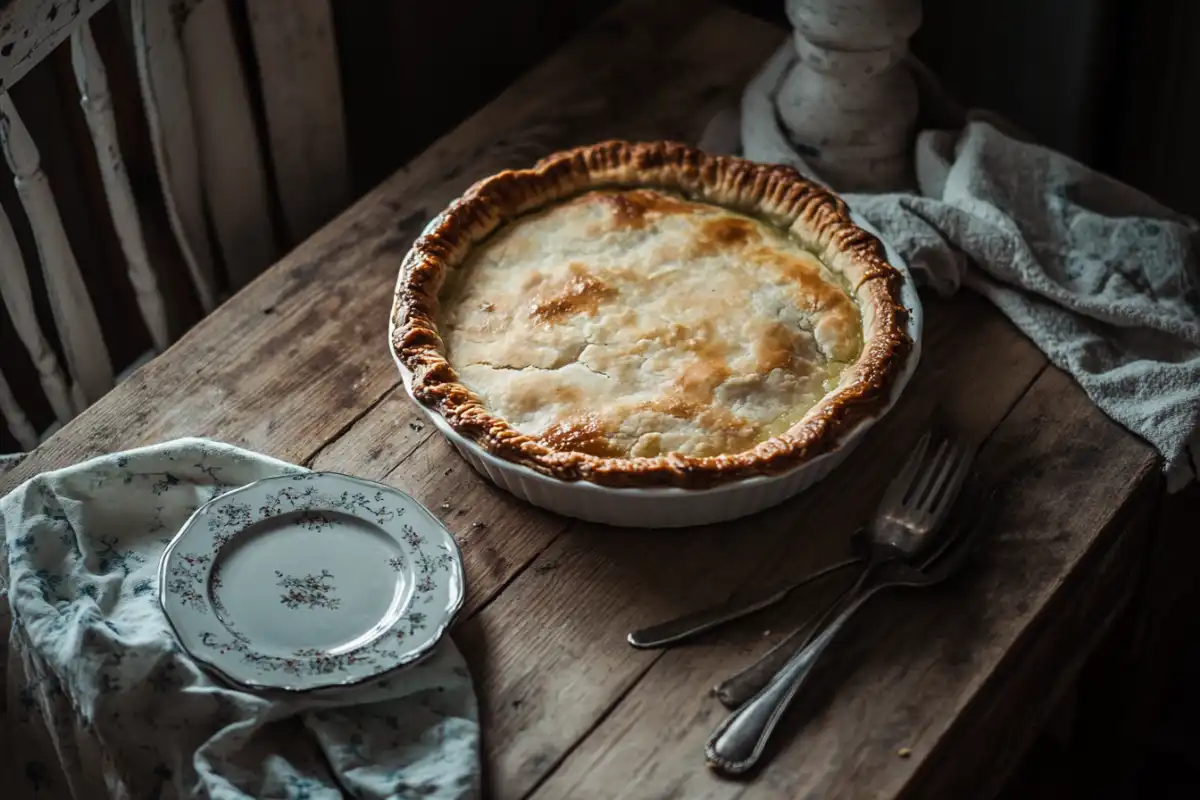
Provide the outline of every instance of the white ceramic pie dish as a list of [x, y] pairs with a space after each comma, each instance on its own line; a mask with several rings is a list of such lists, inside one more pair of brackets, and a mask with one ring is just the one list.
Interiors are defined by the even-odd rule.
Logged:
[[[475, 469], [499, 487], [532, 504], [565, 516], [622, 527], [673, 528], [712, 524], [746, 516], [779, 504], [803, 491], [830, 474], [864, 438], [868, 429], [895, 404], [917, 367], [921, 353], [923, 312], [917, 288], [905, 262], [868, 222], [852, 212], [852, 219], [857, 225], [881, 238], [889, 262], [903, 274], [901, 294], [903, 304], [909, 311], [906, 329], [913, 343], [902, 373], [897, 377], [886, 409], [853, 427], [829, 452], [780, 474], [740, 480], [705, 489], [608, 487], [585, 481], [563, 481], [493, 455], [479, 445], [455, 431], [439, 413], [416, 400], [412, 391], [412, 375], [399, 361], [393, 348], [389, 347], [401, 373], [405, 389], [437, 429]], [[389, 342], [393, 332], [389, 321]]]

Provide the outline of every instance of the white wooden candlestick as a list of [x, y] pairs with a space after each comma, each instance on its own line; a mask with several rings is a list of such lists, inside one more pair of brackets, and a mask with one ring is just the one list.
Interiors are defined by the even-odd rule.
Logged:
[[903, 188], [911, 181], [911, 143], [917, 111], [917, 89], [904, 62], [909, 39], [921, 22], [921, 0], [788, 0], [787, 12], [794, 29], [795, 61], [780, 83], [775, 106], [793, 148], [820, 177], [841, 191], [885, 191]]

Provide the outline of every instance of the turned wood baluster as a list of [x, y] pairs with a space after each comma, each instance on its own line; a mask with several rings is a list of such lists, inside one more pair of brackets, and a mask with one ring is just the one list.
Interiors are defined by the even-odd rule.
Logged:
[[[57, 358], [41, 328], [34, 309], [32, 292], [24, 260], [13, 228], [5, 210], [0, 207], [0, 294], [14, 327], [25, 346], [36, 369], [45, 395], [58, 421], [64, 423], [73, 418], [78, 411]], [[11, 426], [13, 418], [9, 416]]]
[[787, 11], [794, 30], [794, 42], [797, 58], [780, 85], [776, 101], [778, 113], [795, 150], [833, 188], [845, 191], [887, 191], [905, 187], [911, 180], [911, 142], [917, 110], [917, 91], [912, 77], [903, 62], [909, 38], [921, 23], [921, 0], [788, 0]]
[[31, 450], [37, 446], [39, 438], [23, 411], [18, 404], [4, 375], [0, 372], [0, 412], [3, 416], [10, 432], [19, 445], [26, 450]]
[[0, 93], [0, 147], [12, 173], [14, 182], [32, 230], [54, 319], [72, 381], [71, 398], [77, 411], [81, 411], [109, 390], [113, 384], [113, 371], [96, 314], [65, 232], [49, 182], [41, 168], [38, 150], [8, 95]]
[[88, 24], [84, 23], [71, 37], [71, 56], [83, 107], [92, 137], [112, 220], [127, 262], [128, 272], [143, 317], [156, 350], [162, 353], [170, 343], [166, 312], [155, 273], [150, 263], [140, 218], [118, 142], [115, 118], [105, 69]]

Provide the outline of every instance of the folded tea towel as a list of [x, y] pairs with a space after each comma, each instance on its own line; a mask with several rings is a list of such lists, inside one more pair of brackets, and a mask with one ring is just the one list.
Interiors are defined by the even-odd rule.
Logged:
[[184, 439], [99, 458], [31, 479], [0, 500], [6, 559], [0, 566], [0, 649], [0, 674], [7, 690], [0, 711], [0, 780], [5, 798], [341, 798], [458, 798], [478, 795], [480, 735], [475, 695], [464, 660], [448, 638], [427, 661], [362, 686], [327, 694], [261, 695], [227, 687], [203, 673], [175, 642], [157, 601], [157, 566], [164, 547], [198, 505], [227, 490], [269, 476], [299, 471], [297, 467], [229, 446], [197, 439]]
[[[1169, 490], [1176, 490], [1195, 478], [1200, 469], [1200, 298], [1197, 288], [1196, 223], [1167, 209], [1145, 195], [1056, 152], [1030, 142], [988, 115], [971, 113], [959, 130], [925, 130], [917, 136], [915, 158], [918, 193], [845, 194], [847, 203], [866, 218], [908, 262], [915, 274], [941, 295], [952, 294], [965, 284], [991, 301], [1060, 368], [1072, 375], [1100, 410], [1156, 447], [1164, 460]], [[742, 155], [755, 161], [790, 164], [811, 177], [812, 172], [789, 143], [776, 115], [774, 91], [795, 57], [790, 41], [779, 50], [747, 88], [742, 101], [740, 134]], [[923, 86], [922, 103], [935, 87]]]

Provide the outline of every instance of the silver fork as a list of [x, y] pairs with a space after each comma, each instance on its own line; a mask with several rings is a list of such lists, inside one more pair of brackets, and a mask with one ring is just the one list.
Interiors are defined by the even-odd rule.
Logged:
[[[852, 539], [853, 556], [797, 578], [782, 583], [752, 601], [737, 598], [659, 623], [631, 631], [627, 635], [627, 641], [631, 646], [641, 649], [657, 648], [680, 642], [777, 604], [796, 590], [850, 567], [859, 566], [870, 560], [859, 543], [865, 530], [860, 529]], [[929, 443], [928, 433], [918, 444], [918, 448], [907, 464], [917, 466]], [[727, 681], [715, 691], [727, 705]], [[912, 478], [903, 473], [896, 479], [905, 478], [906, 488]], [[782, 648], [794, 643], [788, 640], [780, 644]], [[844, 594], [833, 605], [839, 604]]]
[[[734, 711], [760, 691], [773, 676], [778, 673], [791, 657], [814, 638], [836, 614], [859, 586], [861, 576], [846, 587], [815, 621], [810, 620], [799, 626], [793, 634], [783, 640], [752, 664], [714, 687], [713, 694], [728, 708]], [[873, 518], [891, 526], [890, 519], [895, 516], [895, 507], [903, 502], [908, 490], [914, 487], [915, 472], [928, 452], [932, 434], [926, 434], [917, 444], [904, 466], [886, 490]], [[872, 556], [890, 555], [892, 551], [887, 548], [876, 549], [872, 545], [870, 523], [855, 533], [854, 549], [859, 557], [855, 563], [862, 564], [870, 561]], [[924, 564], [931, 563], [941, 551], [925, 554], [924, 558], [917, 558]], [[838, 568], [845, 566], [844, 562], [834, 566]], [[965, 444], [958, 448], [966, 452]]]
[[[872, 548], [868, 565], [848, 595], [850, 599], [835, 619], [789, 660], [768, 684], [720, 725], [706, 744], [706, 758], [710, 766], [731, 774], [742, 773], [754, 767], [783, 714], [821, 656], [849, 620], [876, 593], [892, 586], [924, 586], [939, 582], [955, 570], [962, 559], [942, 556], [957, 537], [943, 537], [939, 547], [933, 548], [938, 533], [956, 499], [973, 457], [969, 447], [953, 437], [941, 440], [926, 463], [932, 437], [927, 433], [886, 492], [877, 515], [868, 528]], [[920, 557], [934, 549], [931, 557]]]

